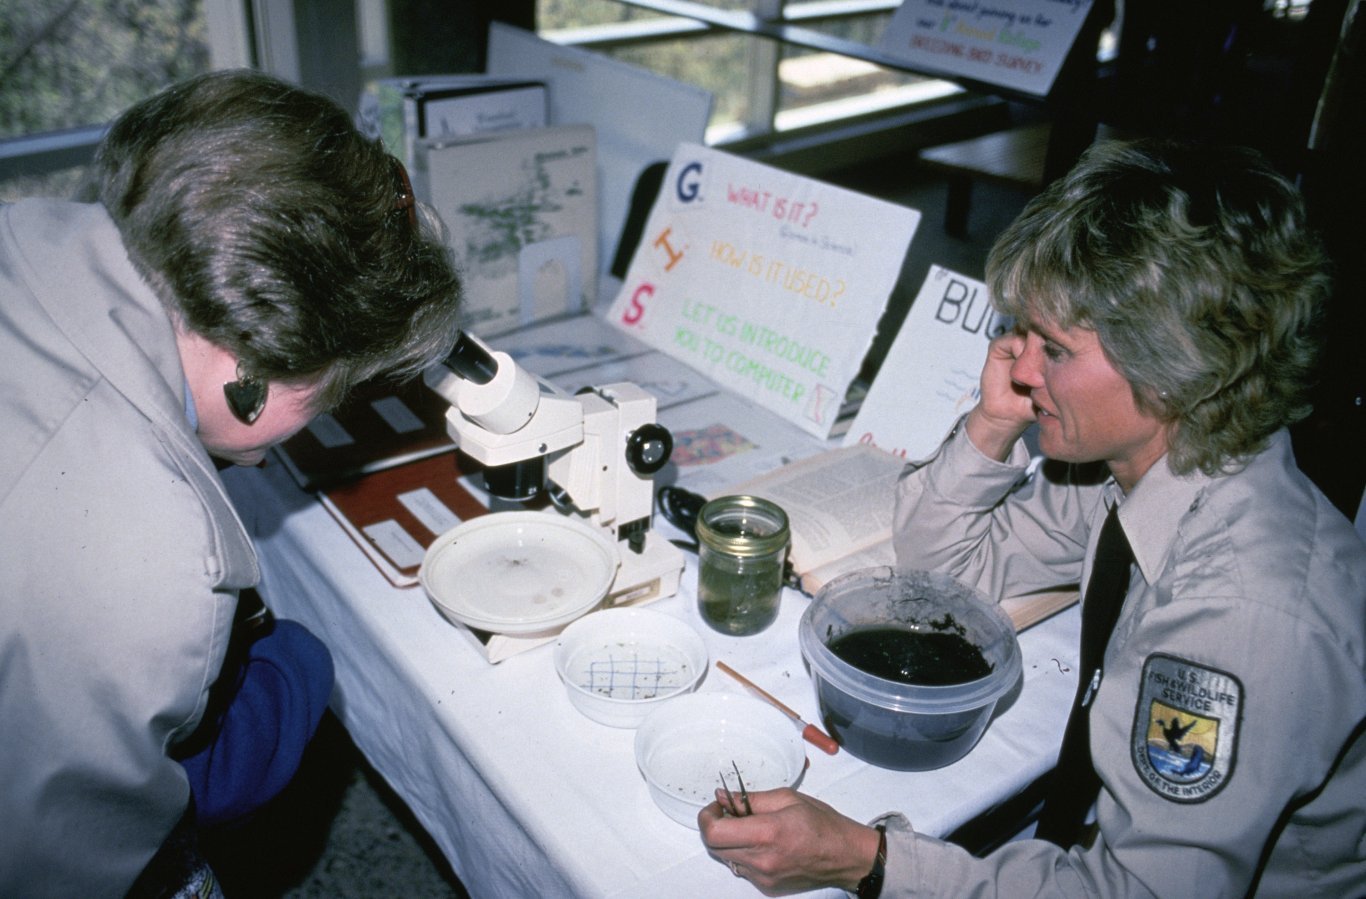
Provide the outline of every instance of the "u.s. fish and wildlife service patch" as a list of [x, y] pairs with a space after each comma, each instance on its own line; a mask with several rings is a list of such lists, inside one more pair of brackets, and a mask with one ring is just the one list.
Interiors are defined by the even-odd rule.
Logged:
[[1131, 741], [1131, 759], [1141, 779], [1155, 792], [1173, 801], [1190, 803], [1204, 801], [1219, 791], [1232, 775], [1243, 699], [1243, 685], [1232, 675], [1173, 656], [1154, 654], [1145, 661]]

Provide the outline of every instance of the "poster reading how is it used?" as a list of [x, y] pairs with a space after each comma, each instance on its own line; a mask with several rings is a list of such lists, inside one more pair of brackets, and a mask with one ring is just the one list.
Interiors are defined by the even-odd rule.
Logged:
[[821, 439], [828, 437], [847, 391], [868, 350], [920, 218], [920, 212], [693, 144], [682, 144], [674, 156], [608, 320], [626, 332], [700, 370], [718, 384], [769, 409]]

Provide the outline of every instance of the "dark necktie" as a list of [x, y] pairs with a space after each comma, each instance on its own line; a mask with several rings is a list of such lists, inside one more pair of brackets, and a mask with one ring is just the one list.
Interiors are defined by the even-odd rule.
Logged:
[[1035, 835], [1066, 848], [1077, 842], [1087, 812], [1098, 794], [1100, 782], [1092, 763], [1089, 742], [1089, 710], [1094, 691], [1099, 683], [1105, 650], [1122, 606], [1129, 584], [1133, 553], [1118, 519], [1117, 505], [1111, 508], [1102, 528], [1082, 608], [1079, 684], [1065, 732], [1057, 766], [1054, 771]]

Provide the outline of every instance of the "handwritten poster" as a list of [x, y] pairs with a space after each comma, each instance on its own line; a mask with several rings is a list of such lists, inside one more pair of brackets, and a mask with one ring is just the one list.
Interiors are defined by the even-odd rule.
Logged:
[[844, 446], [865, 442], [910, 460], [920, 460], [933, 453], [958, 417], [970, 410], [979, 397], [980, 376], [990, 340], [1002, 333], [1007, 323], [991, 309], [985, 284], [938, 266], [933, 266], [915, 299], [844, 440]]
[[903, 0], [881, 38], [880, 48], [883, 52], [928, 69], [966, 77], [1039, 96], [1046, 96], [1091, 7], [1091, 0]]
[[828, 437], [848, 388], [866, 354], [920, 218], [919, 212], [694, 144], [682, 144], [674, 156], [617, 299], [606, 314], [608, 321], [640, 340], [695, 367], [723, 387], [753, 401], [822, 439]]

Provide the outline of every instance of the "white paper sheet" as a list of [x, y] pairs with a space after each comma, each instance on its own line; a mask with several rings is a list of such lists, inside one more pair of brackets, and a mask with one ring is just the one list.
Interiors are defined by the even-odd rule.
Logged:
[[1090, 0], [904, 0], [883, 34], [879, 49], [892, 56], [932, 71], [941, 71], [1040, 96], [1046, 96], [1092, 5]]
[[675, 154], [617, 298], [605, 318], [625, 332], [699, 369], [723, 388], [747, 398], [822, 439], [829, 436], [845, 396], [872, 341], [921, 215], [918, 211], [690, 143]]
[[990, 307], [986, 285], [939, 266], [932, 266], [842, 443], [846, 446], [857, 443], [871, 444], [906, 459], [919, 460], [934, 452], [956, 420], [974, 405], [979, 395], [980, 374], [991, 338], [1001, 333], [1005, 323]]

